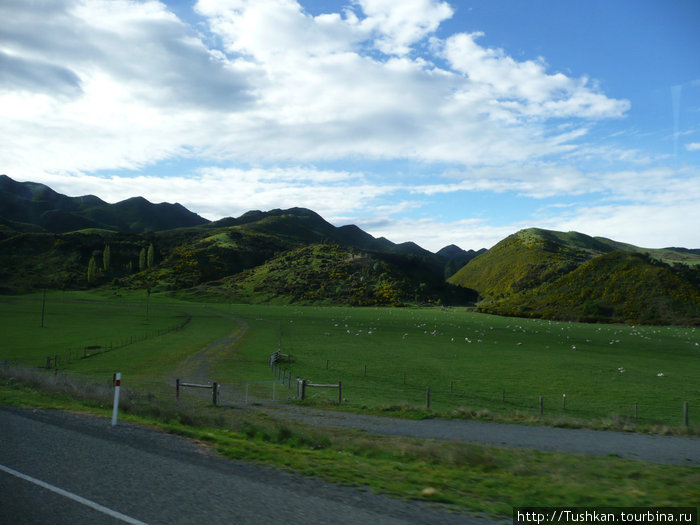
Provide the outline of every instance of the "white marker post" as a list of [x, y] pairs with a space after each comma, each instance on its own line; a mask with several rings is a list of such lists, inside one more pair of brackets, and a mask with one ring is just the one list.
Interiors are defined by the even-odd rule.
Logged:
[[115, 384], [115, 389], [113, 409], [112, 426], [117, 426], [117, 420], [119, 400], [120, 387], [121, 373], [116, 373]]

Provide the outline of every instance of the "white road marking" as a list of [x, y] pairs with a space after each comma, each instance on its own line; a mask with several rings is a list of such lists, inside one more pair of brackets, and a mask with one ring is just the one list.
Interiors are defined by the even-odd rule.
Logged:
[[143, 522], [126, 515], [113, 510], [87, 499], [22, 473], [0, 464], [0, 470], [19, 478], [32, 483], [82, 504], [105, 514], [130, 524], [137, 525], [148, 525]]

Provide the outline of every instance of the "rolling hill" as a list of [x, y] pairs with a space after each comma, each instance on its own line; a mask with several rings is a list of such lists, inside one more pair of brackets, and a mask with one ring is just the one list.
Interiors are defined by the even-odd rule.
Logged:
[[[4, 175], [0, 180], [0, 224], [4, 225], [0, 239], [0, 291], [7, 293], [25, 292], [40, 288], [81, 288], [109, 285], [175, 291], [224, 280], [230, 283], [240, 273], [243, 280], [263, 271], [266, 262], [285, 255], [310, 246], [337, 246], [342, 253], [349, 250], [357, 257], [373, 261], [369, 270], [363, 268], [367, 304], [384, 304], [374, 292], [377, 283], [391, 274], [390, 284], [398, 291], [394, 296], [395, 302], [415, 299], [424, 302], [450, 301], [458, 296], [469, 303], [476, 295], [445, 283], [443, 277], [448, 259], [423, 249], [414, 243], [395, 244], [385, 238], [376, 238], [353, 225], [335, 227], [311, 210], [301, 208], [250, 211], [239, 217], [210, 222], [175, 204], [153, 204], [138, 196], [115, 204], [108, 204], [93, 196], [72, 198], [62, 195], [41, 184], [16, 182]], [[322, 301], [340, 303], [359, 293], [348, 281], [335, 298], [326, 289]], [[263, 289], [276, 289], [281, 297], [298, 298], [298, 294], [282, 285], [279, 279]], [[305, 272], [298, 261], [288, 266], [286, 279], [294, 282]], [[261, 297], [245, 296], [252, 301], [262, 300], [268, 292], [261, 292]], [[91, 264], [95, 270], [89, 277], [87, 269]], [[152, 253], [153, 262], [148, 264], [147, 253]], [[299, 252], [299, 261], [310, 260]], [[350, 274], [360, 272], [359, 265]]]
[[482, 311], [502, 315], [592, 321], [700, 324], [700, 254], [695, 250], [673, 248], [649, 250], [599, 237], [592, 237], [576, 232], [560, 232], [531, 228], [513, 234], [471, 261], [447, 281], [477, 290], [482, 298], [478, 305]]
[[682, 248], [646, 249], [600, 237], [531, 228], [514, 233], [488, 250], [466, 251], [452, 244], [434, 254], [411, 242], [396, 244], [384, 238], [376, 238], [354, 225], [336, 227], [311, 210], [300, 208], [255, 211], [210, 222], [176, 204], [153, 204], [139, 196], [111, 205], [94, 196], [66, 197], [41, 184], [15, 181], [0, 175], [0, 293], [20, 293], [43, 288], [81, 289], [104, 286], [154, 289], [192, 296], [251, 302], [304, 303], [370, 305], [428, 304], [475, 304], [484, 312], [503, 315], [605, 322], [664, 323], [700, 324], [700, 250]]
[[630, 322], [652, 324], [700, 324], [700, 289], [674, 272], [663, 263], [651, 259], [648, 255], [630, 252], [613, 251], [587, 261], [569, 273], [535, 288], [483, 306], [483, 311], [521, 317], [535, 317], [593, 322]]
[[425, 263], [402, 255], [363, 251], [356, 248], [344, 248], [337, 244], [313, 244], [284, 252], [260, 265], [217, 282], [211, 282], [188, 291], [188, 295], [193, 294], [198, 298], [224, 296], [228, 300], [240, 302], [287, 304], [291, 303], [312, 304], [338, 304], [358, 306], [403, 306], [408, 303], [419, 304], [470, 304], [476, 300], [477, 292], [448, 284]]

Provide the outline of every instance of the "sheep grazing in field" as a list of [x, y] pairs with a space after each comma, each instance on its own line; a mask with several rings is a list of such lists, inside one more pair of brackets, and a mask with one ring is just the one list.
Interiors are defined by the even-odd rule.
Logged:
[[665, 374], [663, 372], [659, 372], [658, 374], [657, 372], [657, 377], [665, 377]]

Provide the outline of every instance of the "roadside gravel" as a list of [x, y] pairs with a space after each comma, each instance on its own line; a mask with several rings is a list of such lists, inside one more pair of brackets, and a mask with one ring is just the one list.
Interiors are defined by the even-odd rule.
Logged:
[[654, 435], [582, 429], [570, 429], [464, 420], [448, 420], [440, 419], [412, 420], [317, 409], [281, 404], [253, 407], [276, 418], [302, 423], [306, 425], [357, 429], [371, 434], [474, 443], [478, 444], [514, 448], [534, 449], [544, 451], [611, 456], [667, 464], [691, 466], [700, 466], [700, 437]]

